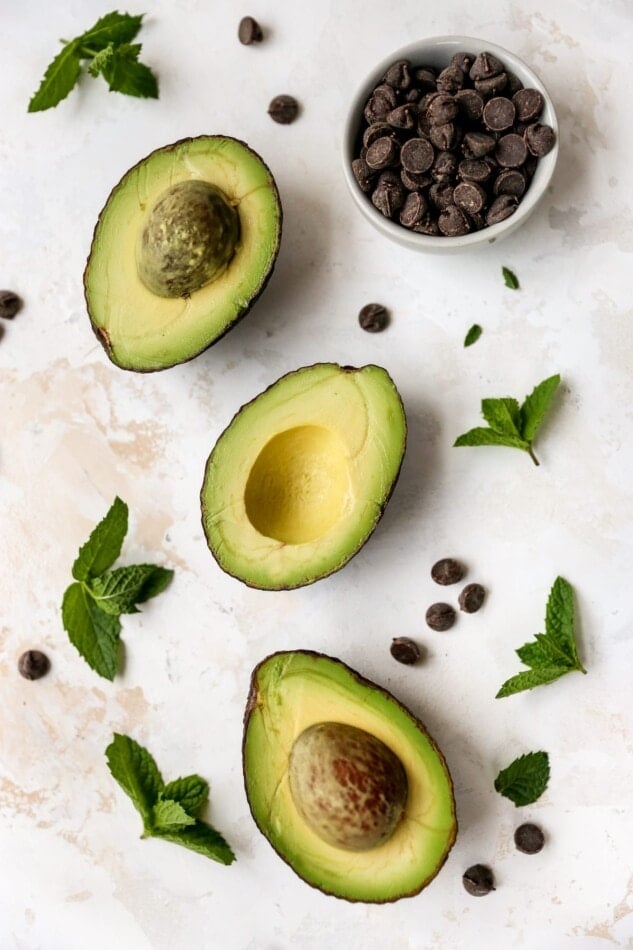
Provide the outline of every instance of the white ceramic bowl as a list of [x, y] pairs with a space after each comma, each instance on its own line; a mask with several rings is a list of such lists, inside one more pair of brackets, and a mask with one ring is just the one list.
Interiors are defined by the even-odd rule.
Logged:
[[[358, 208], [378, 231], [403, 246], [421, 251], [443, 253], [461, 251], [495, 242], [515, 231], [527, 219], [543, 196], [551, 180], [558, 157], [558, 124], [552, 101], [542, 82], [529, 66], [513, 53], [491, 42], [467, 36], [439, 36], [421, 40], [394, 51], [374, 68], [355, 93], [347, 116], [344, 133], [343, 152], [344, 173], [352, 196]], [[499, 58], [507, 68], [519, 78], [524, 86], [538, 89], [544, 97], [544, 108], [539, 121], [552, 127], [556, 136], [554, 148], [538, 162], [537, 167], [529, 186], [516, 211], [502, 222], [462, 236], [450, 237], [419, 234], [385, 217], [375, 208], [366, 194], [361, 191], [353, 175], [351, 166], [363, 117], [364, 107], [373, 88], [378, 84], [390, 65], [399, 60], [410, 60], [414, 66], [428, 65], [441, 69], [447, 66], [453, 54], [464, 50], [475, 55], [487, 50]]]

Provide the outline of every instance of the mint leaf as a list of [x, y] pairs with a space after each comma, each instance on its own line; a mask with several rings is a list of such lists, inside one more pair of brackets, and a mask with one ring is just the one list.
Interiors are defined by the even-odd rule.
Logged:
[[179, 802], [162, 798], [153, 806], [152, 823], [152, 832], [175, 831], [180, 830], [188, 826], [195, 825], [195, 818], [191, 817], [185, 810]]
[[482, 414], [485, 420], [493, 431], [520, 438], [520, 433], [518, 428], [519, 414], [519, 406], [516, 400], [508, 398], [489, 399], [482, 399], [481, 408]]
[[128, 506], [117, 496], [108, 512], [99, 524], [95, 527], [88, 540], [80, 549], [72, 568], [72, 576], [77, 580], [83, 581], [101, 574], [109, 568], [119, 556], [128, 527]]
[[117, 671], [121, 626], [118, 617], [110, 616], [99, 609], [89, 596], [81, 583], [75, 582], [68, 587], [64, 595], [62, 605], [62, 617], [64, 628], [67, 632], [70, 640], [91, 668], [101, 676], [112, 681]]
[[502, 433], [497, 432], [489, 428], [477, 427], [458, 437], [454, 443], [455, 447], [464, 446], [477, 446], [488, 445], [503, 446], [517, 448], [528, 451], [529, 447], [528, 444], [518, 437]]
[[555, 643], [567, 657], [572, 667], [586, 673], [579, 660], [574, 631], [574, 619], [573, 590], [570, 584], [563, 578], [559, 576], [555, 581], [550, 592], [546, 609], [546, 630], [548, 639], [551, 643]]
[[178, 844], [225, 865], [230, 865], [235, 859], [234, 853], [224, 838], [208, 824], [197, 820], [195, 825], [175, 832], [157, 832], [154, 836]]
[[108, 45], [98, 52], [96, 54], [89, 65], [88, 70], [91, 75], [96, 78], [104, 69], [107, 64], [111, 61], [114, 51], [114, 47], [112, 43], [109, 43]]
[[541, 424], [561, 379], [560, 375], [556, 374], [548, 378], [536, 386], [530, 395], [526, 397], [521, 408], [521, 433], [527, 441], [532, 442]]
[[133, 16], [128, 14], [121, 14], [117, 10], [100, 18], [95, 25], [75, 40], [78, 45], [82, 58], [91, 58], [98, 52], [105, 49], [110, 44], [130, 43], [137, 35], [141, 27], [144, 15]]
[[503, 266], [502, 269], [502, 273], [506, 287], [515, 290], [519, 289], [519, 283], [518, 279], [514, 273], [507, 267]]
[[508, 798], [518, 807], [532, 804], [541, 796], [547, 787], [550, 775], [549, 758], [547, 753], [542, 751], [525, 754], [516, 759], [506, 768], [500, 771], [494, 783], [496, 791]]
[[107, 613], [118, 616], [124, 613], [138, 613], [137, 604], [144, 602], [164, 589], [173, 577], [173, 571], [149, 564], [141, 564], [118, 568], [90, 580], [88, 588], [98, 607]]
[[116, 48], [112, 57], [104, 67], [103, 74], [109, 85], [110, 90], [120, 92], [132, 96], [146, 98], [158, 98], [158, 87], [156, 78], [150, 69], [138, 61], [141, 45], [123, 45]]
[[496, 695], [495, 698], [504, 698], [511, 695], [543, 685], [553, 682], [569, 671], [566, 667], [554, 666], [546, 667], [545, 666], [520, 672], [503, 683]]
[[130, 798], [143, 819], [144, 828], [146, 833], [151, 829], [154, 809], [164, 784], [154, 759], [146, 749], [128, 736], [115, 733], [113, 740], [105, 751], [109, 769], [113, 777]]
[[32, 97], [28, 106], [28, 113], [43, 111], [54, 107], [70, 93], [79, 79], [81, 68], [75, 41], [65, 45], [61, 51], [53, 60], [48, 67], [37, 91]]
[[465, 337], [464, 342], [464, 347], [468, 347], [474, 344], [481, 336], [483, 331], [480, 325], [476, 324], [473, 324], [468, 331]]
[[209, 786], [205, 779], [195, 774], [180, 778], [167, 784], [163, 790], [161, 798], [169, 799], [179, 803], [187, 814], [195, 818], [208, 800]]

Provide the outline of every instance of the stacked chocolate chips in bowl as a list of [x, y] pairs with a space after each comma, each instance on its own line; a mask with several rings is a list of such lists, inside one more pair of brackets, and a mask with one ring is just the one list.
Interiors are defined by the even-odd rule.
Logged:
[[556, 119], [551, 101], [539, 78], [516, 56], [491, 44], [468, 37], [438, 37], [402, 49], [375, 70], [356, 95], [348, 117], [344, 148], [345, 170], [350, 190], [360, 209], [376, 227], [401, 244], [431, 251], [450, 251], [491, 242], [512, 232], [527, 218], [547, 188], [555, 166], [558, 151]]

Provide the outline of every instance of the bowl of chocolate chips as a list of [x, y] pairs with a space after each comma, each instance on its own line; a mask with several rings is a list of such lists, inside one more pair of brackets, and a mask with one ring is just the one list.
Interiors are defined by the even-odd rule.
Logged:
[[411, 44], [393, 53], [372, 71], [355, 95], [347, 117], [344, 139], [344, 170], [349, 189], [359, 209], [378, 230], [401, 245], [428, 252], [459, 251], [497, 241], [515, 231], [533, 211], [549, 186], [558, 157], [558, 125], [550, 95], [532, 69], [513, 53], [487, 41], [463, 36], [440, 36]]

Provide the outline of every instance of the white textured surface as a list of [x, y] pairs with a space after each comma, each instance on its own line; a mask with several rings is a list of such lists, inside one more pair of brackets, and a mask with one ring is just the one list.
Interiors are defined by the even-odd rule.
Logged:
[[[0, 71], [0, 285], [20, 292], [27, 303], [0, 342], [2, 549], [0, 660], [0, 945], [3, 950], [181, 950], [287, 950], [510, 947], [544, 950], [633, 946], [631, 634], [632, 430], [631, 190], [630, 56], [633, 22], [627, 0], [525, 2], [445, 0], [434, 8], [417, 2], [278, 3], [238, 9], [228, 1], [147, 2], [143, 58], [160, 73], [161, 99], [147, 103], [108, 93], [103, 83], [88, 81], [55, 111], [27, 116], [26, 105], [60, 36], [74, 36], [111, 7], [101, 0], [56, 4], [29, 0], [3, 5]], [[446, 754], [456, 786], [460, 833], [446, 867], [421, 896], [383, 907], [346, 904], [309, 889], [277, 858], [250, 819], [240, 779], [241, 718], [251, 669], [267, 652], [290, 647], [314, 648], [335, 655], [390, 688], [422, 718]], [[341, 129], [349, 96], [373, 63], [417, 36], [453, 32], [482, 36], [516, 51], [544, 78], [561, 120], [561, 154], [551, 191], [525, 227], [502, 244], [460, 258], [424, 258], [384, 242], [351, 205], [339, 163]], [[269, 593], [250, 590], [218, 571], [202, 538], [197, 500], [205, 456], [238, 407], [284, 372], [316, 360], [385, 364], [403, 393], [411, 434], [400, 483], [374, 538], [341, 573], [302, 591]], [[285, 231], [276, 273], [255, 310], [219, 344], [190, 364], [151, 377], [126, 374], [110, 365], [88, 328], [80, 279], [96, 215], [120, 174], [155, 146], [201, 132], [236, 134], [260, 152], [276, 176], [285, 209]], [[125, 623], [126, 672], [111, 685], [81, 662], [60, 626], [59, 605], [76, 549], [118, 492], [133, 513], [125, 559], [155, 559], [177, 570], [171, 589]], [[197, 770], [212, 784], [211, 819], [234, 846], [239, 860], [229, 869], [162, 842], [140, 841], [138, 816], [106, 771], [103, 752], [114, 730], [127, 732], [150, 747], [166, 776]], [[513, 650], [541, 628], [548, 587], [561, 572], [577, 590], [582, 654], [589, 672], [501, 702], [492, 699], [500, 683], [518, 668]], [[539, 439], [540, 468], [510, 449], [451, 449], [453, 437], [476, 423], [480, 397], [523, 393], [557, 370], [566, 384]], [[422, 614], [438, 593], [427, 576], [432, 561], [447, 554], [460, 555], [491, 593], [484, 609], [443, 636], [426, 630]], [[539, 804], [518, 812], [492, 789], [495, 772], [517, 753], [539, 747], [551, 753], [551, 785]], [[493, 865], [499, 890], [481, 901], [464, 894], [460, 873], [475, 860]], [[430, 648], [426, 664], [408, 670], [391, 661], [387, 647], [395, 634], [413, 635]], [[518, 819], [538, 819], [548, 835], [547, 847], [534, 858], [516, 853], [511, 836]], [[53, 671], [39, 683], [24, 682], [14, 668], [21, 650], [39, 645], [51, 655]], [[382, 300], [393, 312], [392, 328], [375, 338], [358, 330], [356, 312], [368, 300]], [[269, 99], [280, 91], [295, 94], [305, 107], [297, 124], [280, 128], [265, 115]], [[259, 47], [240, 47], [234, 33], [243, 13], [256, 15], [269, 34]], [[464, 351], [461, 340], [474, 319], [485, 327], [480, 342]], [[514, 294], [502, 285], [502, 264], [517, 272], [523, 289]]]

